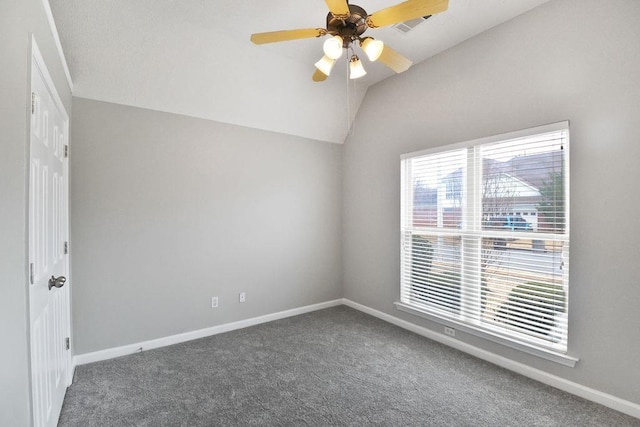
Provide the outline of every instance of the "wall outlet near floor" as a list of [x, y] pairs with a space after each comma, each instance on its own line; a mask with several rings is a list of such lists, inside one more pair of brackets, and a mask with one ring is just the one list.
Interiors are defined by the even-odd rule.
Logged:
[[211, 298], [211, 308], [217, 308], [219, 305], [218, 297], [216, 296]]
[[444, 329], [445, 334], [450, 336], [455, 337], [455, 332], [456, 332], [454, 328], [448, 327], [445, 326]]
[[239, 295], [239, 301], [240, 303], [244, 303], [246, 300], [246, 292], [240, 292]]

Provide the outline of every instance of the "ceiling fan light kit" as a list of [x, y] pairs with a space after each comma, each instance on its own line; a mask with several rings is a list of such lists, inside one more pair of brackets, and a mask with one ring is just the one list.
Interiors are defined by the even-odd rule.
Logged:
[[336, 62], [336, 59], [331, 58], [326, 55], [324, 55], [319, 61], [315, 63], [315, 67], [327, 76], [329, 76], [332, 69]]
[[[360, 37], [369, 28], [376, 28], [390, 25], [446, 11], [448, 7], [448, 0], [408, 0], [369, 15], [362, 7], [348, 3], [348, 0], [325, 0], [330, 11], [326, 18], [326, 29], [318, 28], [278, 31], [252, 34], [251, 41], [256, 44], [261, 44], [332, 35], [323, 45], [324, 57], [314, 65], [318, 68], [311, 78], [317, 82], [324, 81], [331, 71], [337, 59], [341, 57], [344, 49], [353, 49], [352, 44], [357, 41], [371, 62], [378, 60], [397, 73], [403, 72], [411, 66], [412, 62], [380, 41], [369, 37]], [[354, 52], [349, 61], [350, 74], [349, 78], [354, 79], [364, 76], [366, 72], [358, 56]]]
[[360, 45], [362, 49], [363, 49], [369, 60], [373, 62], [377, 60], [381, 55], [384, 48], [384, 43], [379, 40], [375, 40], [370, 37], [366, 37], [360, 41]]
[[360, 60], [357, 55], [352, 55], [349, 66], [350, 72], [349, 79], [355, 79], [365, 76], [366, 72]]
[[324, 42], [323, 46], [323, 50], [326, 56], [332, 59], [339, 59], [343, 52], [343, 45], [344, 41], [339, 35], [335, 35]]

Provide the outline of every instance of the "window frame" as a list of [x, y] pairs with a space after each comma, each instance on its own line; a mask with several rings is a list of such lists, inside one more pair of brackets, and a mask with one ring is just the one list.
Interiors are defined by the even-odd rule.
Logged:
[[[482, 201], [479, 189], [482, 185], [482, 164], [481, 147], [489, 144], [529, 137], [552, 132], [566, 131], [566, 146], [563, 145], [564, 201], [564, 238], [558, 239], [558, 233], [553, 233], [553, 240], [563, 241], [568, 255], [570, 216], [570, 208], [569, 121], [555, 123], [444, 146], [409, 153], [401, 155], [401, 178], [402, 182], [401, 201], [401, 271], [400, 300], [395, 303], [398, 309], [468, 333], [513, 348], [569, 366], [574, 366], [578, 359], [568, 354], [568, 305], [569, 269], [565, 268], [562, 274], [563, 285], [566, 292], [564, 331], [567, 340], [563, 342], [563, 346], [555, 347], [547, 341], [535, 338], [513, 330], [505, 332], [507, 328], [493, 325], [489, 322], [471, 322], [464, 320], [461, 314], [455, 315], [436, 306], [424, 307], [429, 304], [413, 304], [405, 298], [405, 287], [410, 286], [407, 257], [411, 258], [413, 249], [408, 250], [404, 245], [408, 229], [416, 226], [408, 227], [406, 211], [413, 212], [413, 174], [407, 170], [408, 160], [423, 156], [445, 153], [465, 149], [467, 158], [463, 172], [463, 179], [469, 184], [475, 183], [474, 193], [463, 198], [462, 217], [472, 211], [471, 221], [475, 223], [470, 225], [468, 217], [461, 222], [461, 230], [427, 227], [429, 232], [461, 237], [460, 250], [461, 277], [465, 277], [465, 269], [474, 268], [479, 270], [479, 266], [464, 260], [468, 257], [478, 257], [475, 264], [479, 264], [481, 255], [479, 249], [474, 250], [462, 249], [465, 232], [482, 230]], [[482, 233], [477, 233], [475, 245], [479, 248], [482, 240]], [[482, 273], [478, 271], [471, 275], [477, 282]], [[467, 286], [461, 282], [460, 291], [464, 292]], [[545, 233], [535, 233], [544, 239]], [[411, 232], [410, 236], [418, 235]], [[568, 257], [566, 261], [568, 267]]]

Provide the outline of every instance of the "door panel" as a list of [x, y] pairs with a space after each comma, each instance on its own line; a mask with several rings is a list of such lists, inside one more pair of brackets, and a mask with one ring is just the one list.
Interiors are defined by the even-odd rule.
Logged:
[[66, 390], [70, 382], [71, 368], [71, 354], [65, 346], [70, 330], [69, 282], [60, 288], [49, 287], [49, 278], [63, 276], [68, 277], [68, 260], [64, 250], [68, 232], [68, 173], [64, 147], [67, 143], [68, 117], [60, 101], [35, 44], [34, 49], [31, 75], [32, 103], [30, 142], [29, 231], [29, 262], [30, 268], [29, 301], [30, 305], [32, 394], [34, 426], [56, 426]]

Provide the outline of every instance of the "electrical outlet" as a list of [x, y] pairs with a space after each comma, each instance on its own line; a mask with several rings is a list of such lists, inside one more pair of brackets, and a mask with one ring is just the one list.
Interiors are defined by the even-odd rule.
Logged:
[[219, 305], [218, 297], [216, 296], [211, 298], [211, 308], [217, 308]]
[[246, 300], [246, 292], [240, 292], [239, 297], [239, 301], [240, 303], [244, 303]]
[[455, 337], [455, 332], [456, 332], [454, 328], [448, 327], [445, 326], [444, 330], [445, 334], [450, 336]]

